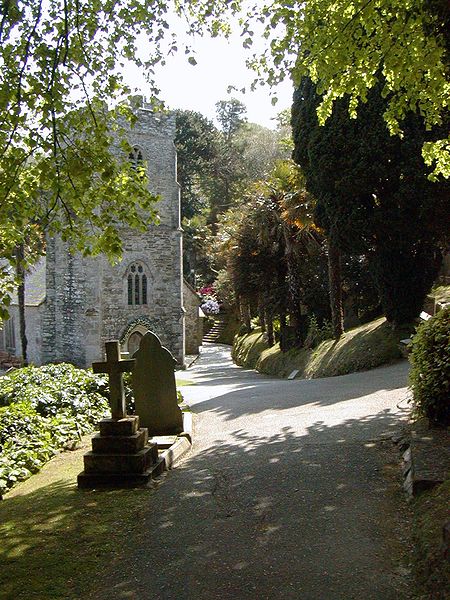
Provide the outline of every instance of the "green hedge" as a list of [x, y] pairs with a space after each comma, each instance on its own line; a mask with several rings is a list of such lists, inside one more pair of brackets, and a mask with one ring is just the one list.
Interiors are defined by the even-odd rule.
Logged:
[[450, 307], [442, 310], [435, 316], [418, 327], [417, 332], [413, 339], [410, 360], [412, 366], [410, 376], [410, 384], [413, 394], [416, 415], [426, 417], [435, 424], [446, 425], [450, 424]]
[[62, 363], [57, 365], [49, 365], [42, 367], [26, 367], [0, 378], [0, 493], [11, 487], [18, 481], [25, 479], [35, 472], [60, 449], [94, 429], [97, 422], [108, 414], [108, 386], [106, 377], [76, 368], [69, 364]]

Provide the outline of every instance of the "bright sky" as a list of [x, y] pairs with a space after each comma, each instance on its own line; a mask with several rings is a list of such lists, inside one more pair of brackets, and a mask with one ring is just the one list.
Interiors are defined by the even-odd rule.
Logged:
[[[188, 63], [183, 51], [167, 58], [167, 64], [156, 68], [156, 83], [161, 91], [160, 97], [172, 109], [180, 108], [196, 111], [211, 119], [215, 118], [215, 102], [236, 97], [246, 105], [248, 120], [275, 129], [274, 119], [279, 112], [291, 106], [292, 87], [288, 80], [276, 88], [278, 102], [274, 107], [271, 102], [270, 89], [266, 86], [258, 89], [254, 92], [247, 91], [246, 95], [234, 90], [229, 94], [227, 88], [232, 85], [239, 89], [245, 87], [249, 89], [255, 74], [244, 65], [248, 53], [242, 48], [240, 36], [234, 33], [231, 39], [202, 37], [194, 40], [189, 39], [189, 43], [195, 49], [197, 65], [193, 66]], [[145, 95], [145, 82], [136, 68], [129, 68], [126, 73], [126, 80], [132, 88], [137, 87]]]

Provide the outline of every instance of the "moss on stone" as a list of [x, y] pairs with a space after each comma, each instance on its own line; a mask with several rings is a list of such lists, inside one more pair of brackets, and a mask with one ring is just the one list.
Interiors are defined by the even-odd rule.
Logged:
[[260, 329], [255, 330], [249, 334], [236, 337], [233, 349], [233, 357], [236, 363], [247, 368], [253, 368], [263, 373], [286, 378], [294, 369], [299, 371], [297, 378], [312, 378], [334, 376], [373, 368], [393, 361], [400, 358], [399, 340], [406, 335], [405, 331], [393, 331], [383, 317], [347, 331], [339, 340], [327, 340], [321, 343], [317, 348], [310, 350], [304, 348], [291, 350], [285, 353], [281, 352], [279, 344], [269, 348]]

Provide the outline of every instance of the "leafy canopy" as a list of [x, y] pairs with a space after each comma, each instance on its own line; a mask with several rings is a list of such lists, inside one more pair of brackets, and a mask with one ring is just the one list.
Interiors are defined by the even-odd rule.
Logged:
[[[349, 113], [355, 118], [358, 104], [366, 101], [368, 92], [380, 81], [384, 81], [383, 96], [389, 99], [384, 118], [391, 133], [402, 134], [402, 121], [408, 112], [413, 111], [423, 116], [428, 127], [441, 124], [448, 114], [450, 87], [448, 78], [450, 25], [450, 9], [446, 0], [328, 0], [288, 1], [277, 0], [253, 5], [240, 20], [244, 46], [251, 46], [255, 38], [266, 37], [267, 47], [263, 54], [256, 54], [250, 62], [258, 74], [256, 82], [274, 85], [290, 76], [297, 86], [304, 75], [308, 75], [317, 86], [324, 99], [318, 109], [321, 124], [330, 116], [334, 102], [346, 95], [350, 96]], [[214, 11], [209, 10], [209, 3], [205, 1], [202, 11], [197, 2], [190, 4], [190, 10], [199, 31], [208, 21], [213, 34], [220, 31], [221, 13], [227, 8], [236, 13], [243, 10], [245, 2], [225, 2], [215, 3]], [[450, 138], [424, 144], [423, 153], [426, 163], [435, 167], [434, 176], [450, 177]]]
[[144, 220], [141, 209], [147, 212], [154, 198], [147, 194], [141, 178], [133, 171], [125, 168], [109, 154], [112, 138], [124, 124], [124, 119], [132, 119], [131, 111], [123, 105], [113, 115], [106, 107], [118, 102], [126, 91], [117, 70], [128, 58], [140, 65], [136, 43], [140, 32], [144, 32], [152, 49], [145, 66], [149, 68], [162, 58], [160, 42], [168, 25], [166, 21], [167, 6], [156, 1], [119, 0], [12, 0], [2, 3], [0, 14], [0, 238], [4, 252], [21, 240], [25, 225], [37, 222], [55, 229], [88, 253], [103, 251], [115, 257], [120, 251], [120, 242], [116, 233], [118, 223], [123, 221], [133, 226], [143, 226]]
[[316, 111], [321, 99], [315, 86], [308, 77], [304, 79], [294, 95], [292, 122], [295, 148], [294, 159], [304, 170], [307, 188], [317, 199], [316, 218], [342, 250], [354, 256], [363, 255], [367, 258], [371, 274], [376, 282], [387, 320], [396, 325], [411, 322], [419, 314], [424, 298], [437, 274], [442, 259], [441, 250], [445, 246], [448, 233], [449, 181], [433, 183], [427, 179], [427, 171], [419, 153], [425, 139], [432, 139], [419, 118], [411, 114], [404, 124], [405, 139], [390, 136], [383, 123], [383, 113], [387, 101], [379, 95], [380, 85], [371, 90], [366, 103], [359, 108], [357, 120], [350, 119], [348, 112], [348, 98], [341, 99], [335, 104], [332, 115], [324, 126], [319, 126]]
[[[162, 60], [166, 51], [171, 51], [174, 41], [170, 38], [163, 50], [161, 43], [167, 29], [167, 5], [157, 0], [6, 0], [0, 4], [0, 253], [13, 264], [15, 248], [21, 245], [32, 247], [45, 229], [50, 235], [57, 233], [75, 249], [87, 255], [102, 252], [117, 260], [122, 248], [119, 232], [121, 224], [143, 229], [155, 217], [154, 204], [156, 198], [148, 190], [143, 172], [131, 169], [125, 160], [131, 149], [123, 142], [118, 156], [111, 154], [113, 143], [123, 137], [123, 128], [134, 119], [133, 110], [122, 101], [129, 94], [118, 71], [127, 60], [132, 60], [150, 73], [153, 65]], [[11, 286], [6, 268], [2, 267], [0, 300], [5, 301]], [[137, 44], [140, 33], [146, 36], [149, 49], [145, 63], [139, 58]], [[30, 252], [27, 259], [32, 263], [37, 257]]]

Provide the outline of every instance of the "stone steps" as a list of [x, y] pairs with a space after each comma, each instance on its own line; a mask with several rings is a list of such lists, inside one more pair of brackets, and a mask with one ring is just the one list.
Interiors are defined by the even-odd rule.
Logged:
[[203, 343], [207, 342], [212, 343], [217, 341], [221, 334], [224, 330], [226, 326], [226, 314], [221, 314], [215, 317], [213, 326], [203, 337], [202, 341]]

